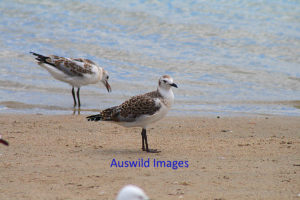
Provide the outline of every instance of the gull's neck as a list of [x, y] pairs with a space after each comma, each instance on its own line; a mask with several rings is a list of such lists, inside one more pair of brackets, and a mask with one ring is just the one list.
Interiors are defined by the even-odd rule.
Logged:
[[170, 88], [165, 88], [158, 86], [157, 90], [163, 98], [172, 100], [174, 99], [174, 95], [172, 89]]
[[162, 100], [162, 102], [166, 107], [170, 109], [174, 102], [174, 96], [173, 92], [171, 88], [166, 88], [158, 87], [157, 92], [158, 90], [158, 92], [162, 97], [161, 102]]
[[97, 78], [99, 82], [100, 81], [101, 81], [103, 77], [103, 69], [101, 67], [97, 66], [98, 74]]

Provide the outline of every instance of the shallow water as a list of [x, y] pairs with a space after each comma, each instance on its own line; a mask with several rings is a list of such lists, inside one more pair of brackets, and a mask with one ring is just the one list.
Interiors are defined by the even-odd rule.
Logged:
[[70, 86], [54, 79], [43, 69], [37, 65], [29, 51], [33, 51], [43, 54], [53, 54], [69, 57], [82, 57], [89, 58], [105, 68], [110, 74], [113, 92], [108, 94], [103, 85], [99, 84], [82, 87], [81, 92], [82, 112], [92, 113], [104, 108], [118, 104], [133, 95], [155, 90], [159, 76], [169, 73], [180, 88], [173, 90], [175, 94], [175, 103], [171, 114], [214, 115], [253, 114], [300, 115], [300, 1], [221, 1], [130, 1], [113, 1], [79, 0], [71, 1], [1, 0], [0, 5], [0, 60], [0, 113], [27, 113], [64, 114], [73, 112], [73, 103]]

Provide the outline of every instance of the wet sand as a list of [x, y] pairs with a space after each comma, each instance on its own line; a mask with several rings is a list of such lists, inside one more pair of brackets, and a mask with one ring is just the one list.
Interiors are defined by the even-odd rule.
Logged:
[[[156, 154], [149, 154], [141, 151], [141, 137], [139, 128], [125, 128], [109, 123], [86, 122], [84, 115], [58, 115], [54, 116], [40, 115], [0, 115], [0, 132], [6, 140], [10, 141], [10, 147], [0, 145], [0, 199], [103, 199], [114, 199], [120, 188], [127, 184], [135, 184], [143, 188], [152, 199], [220, 199], [299, 199], [300, 187], [300, 117], [278, 117], [272, 116], [215, 118], [211, 117], [168, 117], [149, 128], [148, 139], [150, 148], [157, 148], [163, 152]], [[113, 158], [117, 161], [135, 161], [142, 159], [150, 161], [150, 167], [122, 168], [110, 167]], [[167, 167], [153, 167], [153, 159], [164, 161], [188, 161], [188, 167], [184, 166], [178, 169], [174, 169]]]

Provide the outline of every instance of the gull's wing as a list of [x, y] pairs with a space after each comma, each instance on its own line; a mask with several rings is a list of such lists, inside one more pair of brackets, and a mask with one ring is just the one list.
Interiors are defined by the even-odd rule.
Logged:
[[33, 55], [37, 56], [36, 60], [38, 60], [40, 65], [41, 64], [46, 64], [56, 68], [57, 69], [70, 76], [83, 76], [86, 74], [91, 74], [95, 73], [93, 69], [95, 68], [96, 64], [93, 62], [87, 59], [79, 58], [74, 58], [76, 59], [62, 57], [54, 55], [46, 56], [31, 52]]
[[89, 121], [100, 121], [98, 120], [106, 121], [127, 122], [132, 122], [136, 120], [138, 118], [144, 115], [152, 115], [160, 109], [162, 105], [161, 104], [157, 91], [156, 91], [154, 92], [153, 92], [142, 95], [135, 96], [131, 98], [123, 103], [121, 105], [110, 108], [103, 110], [100, 114], [87, 117]]
[[133, 121], [143, 115], [152, 115], [156, 112], [161, 108], [161, 103], [159, 99], [157, 98], [152, 98], [147, 95], [140, 95], [138, 96], [132, 97], [132, 98], [126, 101], [119, 106], [118, 105], [119, 113], [117, 119], [121, 121]]

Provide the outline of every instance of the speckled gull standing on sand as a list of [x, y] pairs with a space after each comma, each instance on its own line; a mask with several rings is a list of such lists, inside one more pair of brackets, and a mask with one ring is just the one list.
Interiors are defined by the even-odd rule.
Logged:
[[74, 108], [77, 105], [75, 96], [74, 87], [78, 87], [77, 93], [78, 107], [81, 106], [79, 93], [80, 87], [85, 85], [98, 83], [100, 80], [104, 84], [108, 92], [110, 92], [111, 88], [108, 82], [109, 76], [107, 71], [100, 67], [95, 64], [95, 63], [88, 59], [78, 58], [66, 58], [53, 55], [48, 56], [44, 56], [33, 52], [29, 52], [38, 57], [34, 58], [38, 61], [38, 64], [47, 70], [55, 79], [68, 83], [72, 86], [72, 94], [74, 102]]
[[117, 200], [149, 200], [149, 198], [142, 189], [136, 186], [132, 185], [128, 185], [124, 187], [123, 187], [120, 191], [116, 199]]
[[153, 153], [161, 152], [155, 149], [149, 149], [148, 146], [146, 131], [147, 126], [162, 119], [167, 113], [171, 107], [174, 101], [174, 95], [171, 87], [177, 87], [177, 85], [173, 82], [173, 78], [167, 75], [165, 75], [160, 78], [158, 83], [158, 87], [156, 91], [151, 92], [141, 95], [135, 96], [126, 101], [120, 105], [116, 106], [104, 110], [99, 114], [86, 117], [90, 121], [110, 121], [126, 127], [141, 127], [142, 129], [141, 135], [142, 135], [142, 150]]
[[2, 135], [0, 135], [0, 143], [4, 144], [4, 145], [8, 146], [9, 144], [6, 140], [2, 139]]

